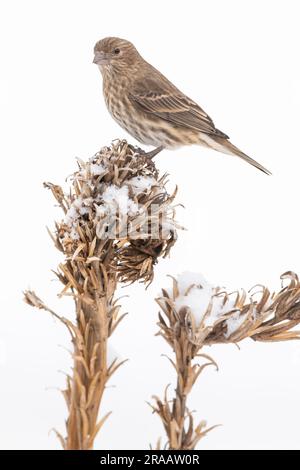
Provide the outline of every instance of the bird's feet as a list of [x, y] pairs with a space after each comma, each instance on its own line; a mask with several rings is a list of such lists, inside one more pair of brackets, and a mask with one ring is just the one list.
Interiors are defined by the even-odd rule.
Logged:
[[161, 152], [164, 148], [163, 146], [160, 146], [156, 148], [149, 152], [146, 152], [142, 155], [149, 159], [153, 159], [157, 154]]

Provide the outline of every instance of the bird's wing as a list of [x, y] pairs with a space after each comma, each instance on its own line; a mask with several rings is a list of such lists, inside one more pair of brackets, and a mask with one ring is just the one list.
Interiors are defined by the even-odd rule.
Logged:
[[145, 112], [152, 114], [176, 125], [213, 135], [217, 135], [224, 138], [228, 139], [228, 136], [216, 128], [212, 120], [202, 108], [189, 98], [183, 94], [172, 84], [160, 74], [157, 81], [146, 77], [143, 80], [136, 83], [129, 97], [133, 103]]

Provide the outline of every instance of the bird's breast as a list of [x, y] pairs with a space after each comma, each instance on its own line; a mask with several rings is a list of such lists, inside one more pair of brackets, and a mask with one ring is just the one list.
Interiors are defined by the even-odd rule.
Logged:
[[116, 83], [112, 81], [104, 82], [104, 87], [103, 89], [105, 102], [108, 109], [113, 118], [122, 126], [127, 120], [128, 109], [130, 106], [130, 101], [127, 97], [126, 87], [120, 83]]
[[103, 92], [106, 105], [110, 113], [116, 122], [124, 129], [135, 138], [142, 143], [150, 145], [156, 145], [150, 137], [149, 142], [146, 142], [147, 138], [147, 130], [145, 127], [145, 123], [140, 114], [134, 107], [129, 97], [128, 89], [122, 81], [115, 82], [110, 80], [106, 83], [104, 82]]

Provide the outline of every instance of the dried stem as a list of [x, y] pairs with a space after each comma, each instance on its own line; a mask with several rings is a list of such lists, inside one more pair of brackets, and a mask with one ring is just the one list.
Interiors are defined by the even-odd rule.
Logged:
[[[76, 301], [77, 324], [80, 336], [74, 343], [74, 375], [71, 386], [69, 380], [67, 388], [64, 392], [69, 411], [69, 417], [67, 423], [67, 432], [66, 449], [78, 449], [87, 450], [92, 448], [94, 439], [104, 421], [97, 422], [98, 411], [106, 384], [113, 372], [107, 368], [107, 342], [110, 335], [109, 322], [113, 308], [112, 301], [107, 294], [102, 295], [96, 291], [94, 303], [90, 305], [80, 299]], [[113, 279], [108, 281], [111, 285], [104, 288], [105, 293], [113, 287], [114, 293], [115, 284]]]
[[[107, 272], [107, 267], [103, 264], [97, 278], [99, 282], [92, 292], [87, 291], [80, 295], [74, 295], [76, 310], [76, 324], [58, 315], [50, 309], [31, 291], [25, 293], [25, 300], [31, 305], [46, 310], [64, 323], [71, 333], [74, 350], [73, 355], [74, 363], [73, 376], [67, 376], [67, 388], [63, 392], [68, 408], [69, 414], [66, 424], [68, 437], [64, 438], [57, 433], [65, 450], [77, 449], [82, 450], [88, 450], [93, 448], [94, 439], [108, 415], [97, 422], [98, 412], [106, 383], [122, 363], [115, 361], [108, 367], [107, 360], [107, 341], [119, 322], [122, 318], [119, 314], [119, 307], [113, 299], [116, 287], [116, 273], [111, 271]], [[94, 268], [91, 264], [84, 279], [96, 279]], [[68, 270], [67, 266], [63, 266], [63, 270], [66, 277], [65, 282], [72, 276]], [[79, 265], [74, 261], [72, 262], [73, 274], [78, 271]], [[80, 285], [76, 285], [76, 291], [80, 291]], [[83, 274], [83, 264], [80, 269]]]

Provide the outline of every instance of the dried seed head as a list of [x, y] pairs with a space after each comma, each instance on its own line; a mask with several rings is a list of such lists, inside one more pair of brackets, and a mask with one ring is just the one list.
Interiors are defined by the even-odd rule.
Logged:
[[206, 281], [203, 276], [187, 273], [173, 280], [173, 288], [169, 290], [164, 289], [162, 297], [157, 300], [165, 315], [160, 324], [162, 334], [171, 344], [178, 336], [178, 329], [179, 321], [182, 328], [186, 328], [186, 335], [192, 343], [198, 346], [195, 351], [206, 344], [232, 342], [238, 342], [250, 336], [253, 340], [268, 341], [279, 341], [299, 338], [299, 332], [291, 330], [300, 322], [300, 284], [296, 274], [289, 272], [280, 277], [288, 280], [288, 285], [282, 288], [280, 292], [271, 295], [269, 290], [263, 286], [256, 286], [247, 294], [243, 289], [235, 292], [229, 292], [222, 288], [213, 286]]
[[57, 225], [56, 244], [68, 257], [90, 263], [103, 260], [98, 257], [105, 252], [106, 266], [115, 271], [119, 281], [132, 282], [139, 279], [149, 283], [153, 277], [153, 268], [160, 256], [166, 256], [176, 240], [178, 226], [175, 220], [175, 207], [173, 203], [176, 191], [172, 195], [168, 194], [166, 187], [166, 175], [160, 177], [153, 161], [147, 158], [142, 150], [135, 148], [124, 141], [116, 141], [109, 147], [105, 147], [87, 162], [78, 161], [79, 169], [71, 177], [71, 187], [66, 195], [58, 185], [46, 184], [51, 190], [65, 213], [64, 219]]

